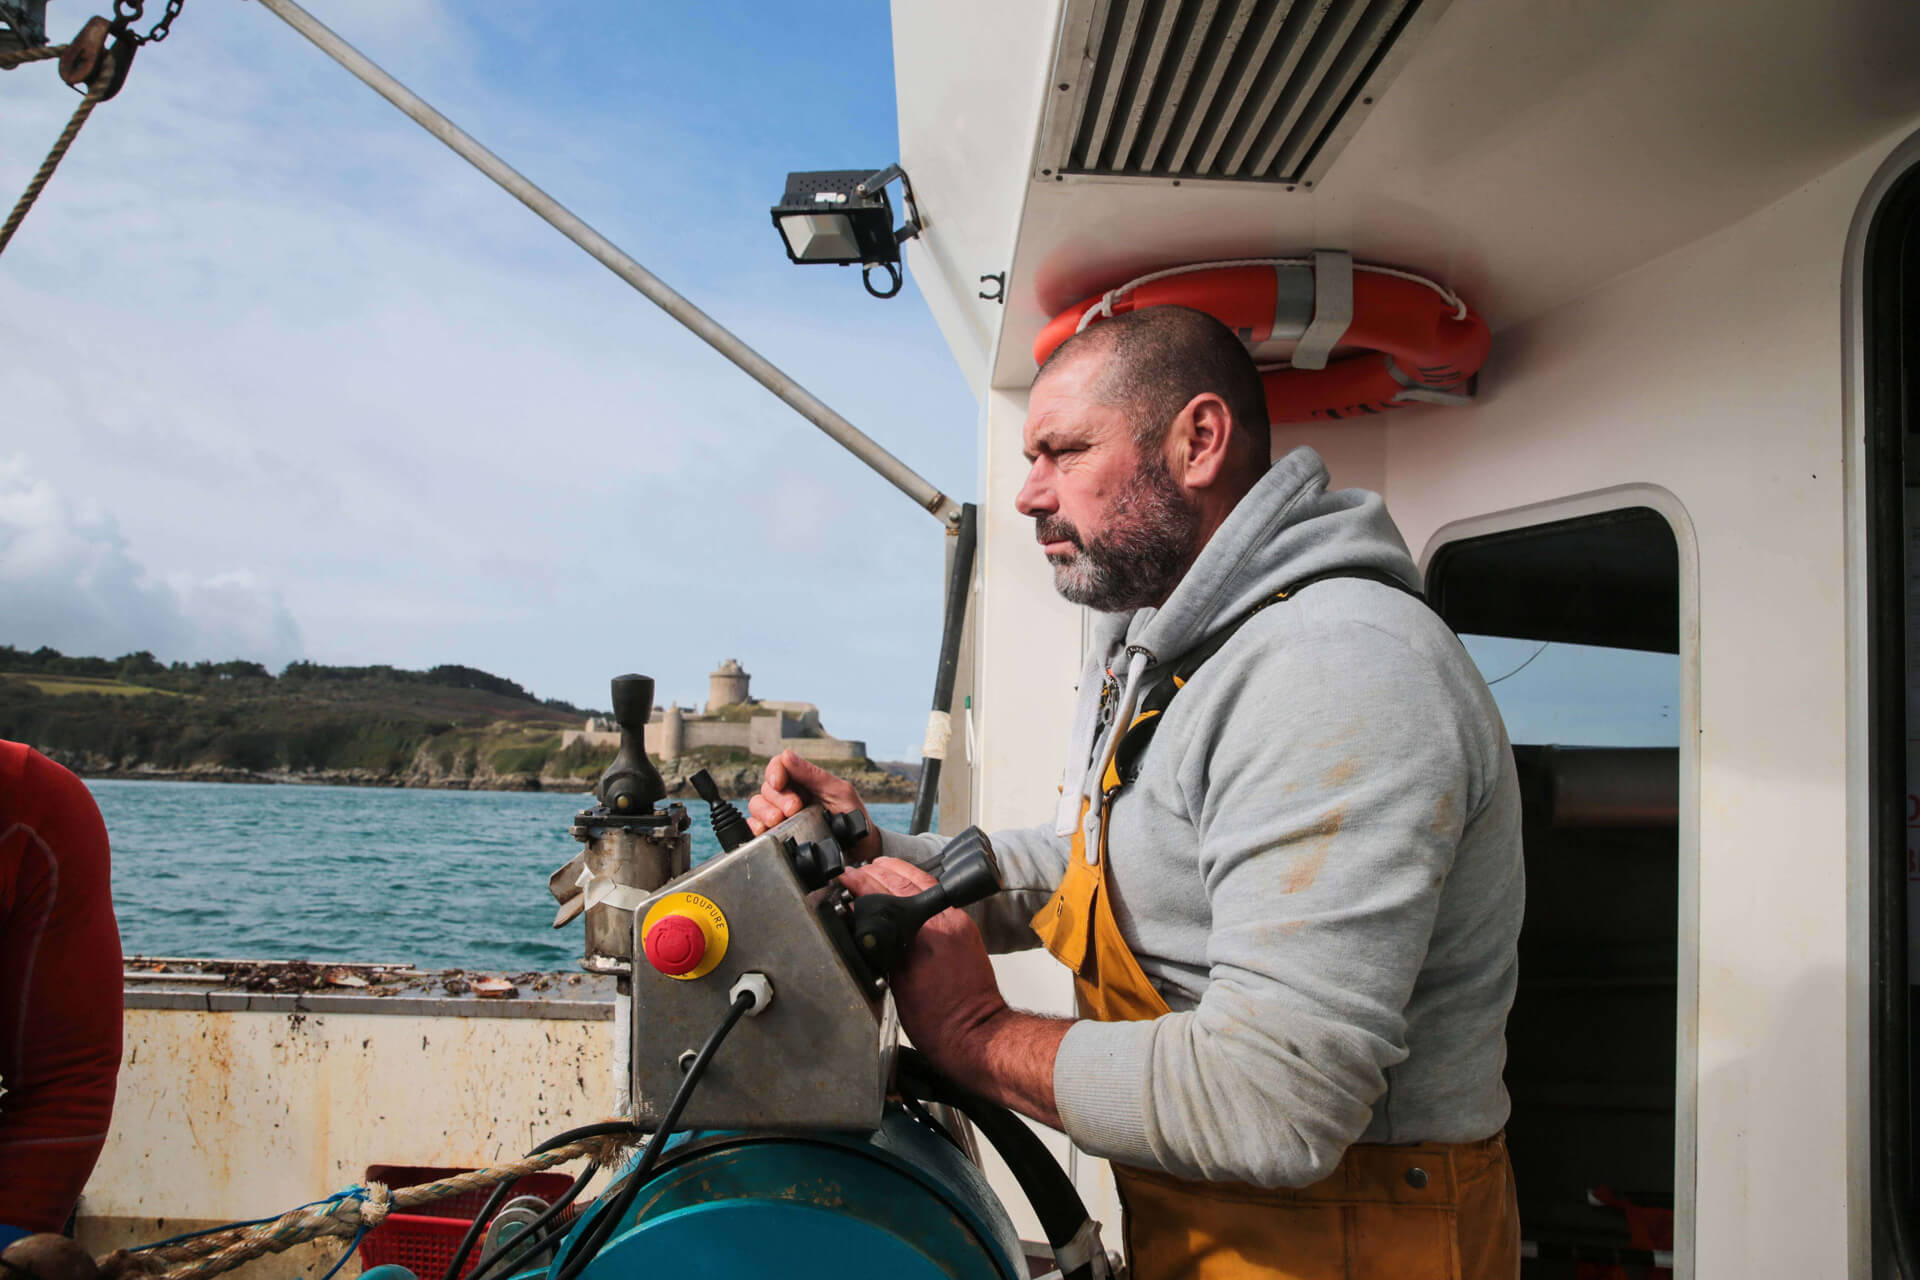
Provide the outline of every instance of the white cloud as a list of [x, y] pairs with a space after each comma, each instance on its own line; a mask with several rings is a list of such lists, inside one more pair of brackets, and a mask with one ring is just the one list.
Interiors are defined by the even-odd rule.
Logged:
[[[835, 732], [885, 743], [919, 732], [939, 638], [943, 539], [931, 519], [256, 6], [189, 7], [167, 44], [144, 52], [122, 96], [99, 109], [0, 266], [0, 445], [64, 492], [99, 503], [130, 581], [236, 634], [250, 598], [280, 590], [315, 660], [422, 667], [456, 661], [507, 675], [539, 693], [604, 706], [609, 674], [639, 668], [658, 677], [662, 695], [698, 702], [714, 661], [735, 653], [756, 673], [755, 692], [818, 702]], [[806, 165], [783, 120], [754, 120], [756, 153], [678, 105], [646, 102], [644, 78], [620, 78], [617, 93], [577, 93], [578, 68], [545, 45], [517, 53], [494, 83], [464, 26], [500, 18], [422, 1], [337, 0], [315, 12], [957, 498], [972, 492], [975, 408], [918, 301], [869, 302], [852, 273], [791, 268], [765, 215], [788, 158]], [[28, 67], [0, 79], [0, 192], [19, 189], [71, 108], [71, 94]]]
[[0, 642], [31, 649], [47, 645], [69, 654], [113, 657], [145, 648], [166, 661], [247, 658], [276, 669], [303, 652], [299, 629], [277, 595], [244, 569], [198, 577], [183, 572], [155, 578], [133, 559], [115, 522], [93, 504], [69, 501], [48, 482], [31, 477], [22, 463], [0, 459]]

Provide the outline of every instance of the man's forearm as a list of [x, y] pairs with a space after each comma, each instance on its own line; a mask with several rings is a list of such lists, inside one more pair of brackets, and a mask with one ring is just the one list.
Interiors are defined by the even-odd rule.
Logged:
[[978, 1025], [963, 1043], [952, 1047], [945, 1064], [964, 1087], [1055, 1129], [1063, 1129], [1054, 1093], [1054, 1063], [1059, 1047], [1073, 1021], [1004, 1008], [987, 1021]]

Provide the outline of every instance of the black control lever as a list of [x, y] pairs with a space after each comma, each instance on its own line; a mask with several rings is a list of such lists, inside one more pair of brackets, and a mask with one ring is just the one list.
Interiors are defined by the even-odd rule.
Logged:
[[731, 851], [752, 838], [752, 832], [746, 820], [735, 807], [721, 797], [718, 787], [707, 770], [702, 769], [690, 776], [689, 780], [697, 794], [709, 805], [711, 826], [723, 853]]
[[906, 955], [918, 930], [937, 913], [951, 907], [966, 907], [1000, 892], [1004, 884], [989, 838], [978, 827], [968, 827], [942, 850], [943, 870], [935, 885], [910, 897], [875, 894], [858, 897], [853, 904], [852, 932], [859, 955], [878, 976], [888, 974]]
[[848, 864], [848, 854], [871, 833], [864, 812], [856, 810], [829, 815], [828, 823], [832, 840], [813, 842], [786, 841], [789, 859], [804, 888], [810, 891], [821, 888], [843, 873]]
[[622, 815], [652, 814], [655, 806], [666, 798], [664, 782], [645, 751], [644, 734], [653, 709], [654, 681], [648, 676], [628, 674], [613, 678], [611, 689], [613, 717], [621, 733], [618, 752], [598, 781], [598, 797], [607, 811]]
[[858, 845], [868, 838], [870, 830], [866, 812], [857, 809], [848, 812], [830, 814], [828, 818], [829, 830], [843, 853], [850, 856]]

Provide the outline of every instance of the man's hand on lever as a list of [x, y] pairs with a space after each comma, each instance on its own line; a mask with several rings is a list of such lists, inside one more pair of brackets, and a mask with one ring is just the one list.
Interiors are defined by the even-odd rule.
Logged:
[[[1071, 1022], [1011, 1010], [1001, 996], [981, 934], [970, 916], [951, 908], [934, 916], [918, 931], [908, 958], [892, 970], [891, 983], [901, 1021], [909, 1037], [936, 1065], [965, 1087], [1056, 1128], [1061, 1128], [1053, 1091], [1053, 1062]], [[866, 811], [866, 806], [849, 783], [788, 750], [769, 761], [761, 791], [749, 799], [749, 823], [757, 835], [794, 815], [809, 803], [818, 802], [830, 812]], [[910, 897], [936, 883], [927, 872], [902, 860], [881, 856], [878, 829], [868, 814], [871, 836], [848, 857], [867, 866], [850, 866], [839, 881], [857, 895], [881, 893]]]
[[844, 850], [850, 862], [868, 862], [879, 855], [881, 845], [879, 829], [853, 785], [807, 760], [789, 749], [768, 761], [760, 791], [748, 801], [748, 823], [756, 836], [799, 812], [806, 804], [818, 802], [830, 813], [860, 812], [866, 818], [870, 835], [855, 848]]
[[[912, 1041], [937, 1066], [966, 1088], [1056, 1128], [1062, 1127], [1054, 1099], [1053, 1064], [1070, 1022], [1009, 1009], [1002, 996], [979, 929], [965, 912], [951, 908], [933, 916], [918, 931], [907, 959], [892, 970], [891, 983], [902, 1026]], [[849, 867], [839, 881], [858, 896], [878, 893], [909, 897], [935, 885], [935, 879], [921, 868], [895, 858], [881, 857], [865, 866]]]

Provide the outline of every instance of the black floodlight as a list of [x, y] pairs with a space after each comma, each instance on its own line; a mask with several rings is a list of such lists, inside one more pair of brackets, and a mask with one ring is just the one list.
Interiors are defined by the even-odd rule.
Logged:
[[[790, 260], [797, 264], [861, 265], [863, 282], [873, 297], [893, 298], [902, 287], [899, 244], [919, 234], [923, 227], [906, 173], [896, 164], [882, 170], [819, 171], [789, 173], [782, 201], [771, 209], [772, 220], [780, 233]], [[892, 206], [885, 187], [897, 178], [902, 183], [907, 219], [896, 231]], [[870, 271], [877, 266], [888, 270], [891, 286], [883, 291], [871, 284]]]

